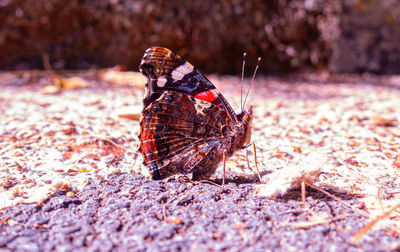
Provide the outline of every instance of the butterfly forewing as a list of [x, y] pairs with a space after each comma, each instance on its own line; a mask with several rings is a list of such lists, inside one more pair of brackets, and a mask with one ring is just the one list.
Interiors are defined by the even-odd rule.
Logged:
[[160, 97], [162, 93], [167, 90], [180, 92], [205, 101], [210, 102], [220, 107], [225, 110], [230, 118], [236, 122], [238, 122], [237, 117], [230, 105], [212, 83], [201, 72], [188, 62], [168, 49], [160, 47], [153, 47], [146, 50], [140, 65], [140, 71], [147, 77], [146, 88], [146, 93], [143, 102], [145, 107]]

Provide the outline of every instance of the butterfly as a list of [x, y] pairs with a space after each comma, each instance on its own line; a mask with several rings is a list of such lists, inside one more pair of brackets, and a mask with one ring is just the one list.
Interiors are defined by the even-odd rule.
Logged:
[[172, 175], [192, 173], [192, 180], [201, 180], [209, 178], [216, 170], [220, 163], [230, 157], [237, 151], [244, 148], [251, 142], [251, 127], [253, 115], [252, 107], [237, 115], [218, 89], [197, 68], [167, 48], [157, 47], [152, 47], [146, 50], [139, 67], [140, 71], [146, 78], [145, 93], [143, 101], [143, 108], [140, 119], [139, 150], [143, 156], [143, 162], [148, 168], [154, 180], [164, 179]]

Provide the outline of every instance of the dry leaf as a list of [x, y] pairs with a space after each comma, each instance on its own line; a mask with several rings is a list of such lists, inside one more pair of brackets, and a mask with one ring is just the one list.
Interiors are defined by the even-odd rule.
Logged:
[[53, 189], [58, 190], [64, 190], [68, 188], [69, 186], [69, 184], [63, 181], [53, 181], [52, 185]]
[[321, 157], [320, 153], [312, 153], [307, 156], [303, 157], [298, 162], [289, 164], [288, 166], [274, 173], [269, 176], [270, 182], [266, 184], [261, 184], [256, 187], [255, 194], [261, 196], [274, 198], [283, 195], [291, 189], [298, 188], [303, 181], [312, 184], [317, 180], [319, 175], [321, 171], [321, 168], [326, 161], [326, 159]]
[[295, 146], [293, 145], [292, 147], [294, 152], [298, 153], [302, 153], [302, 151], [301, 147]]
[[44, 87], [42, 91], [45, 94], [56, 94], [61, 92], [61, 88], [60, 90], [59, 86], [52, 85], [48, 85]]
[[104, 81], [115, 85], [122, 86], [132, 86], [140, 88], [144, 88], [146, 79], [145, 78], [141, 73], [137, 72], [127, 72], [119, 71], [115, 69], [108, 69], [110, 70], [105, 70], [100, 72], [99, 75], [100, 79]]
[[171, 223], [179, 225], [184, 223], [183, 222], [180, 218], [172, 218], [168, 221]]
[[73, 152], [71, 151], [67, 151], [62, 154], [64, 155], [62, 155], [64, 159], [70, 159], [72, 156]]
[[120, 118], [124, 118], [132, 120], [138, 120], [136, 121], [140, 120], [140, 113], [137, 113], [133, 114], [118, 114], [119, 119]]
[[75, 193], [70, 191], [66, 193], [66, 196], [70, 197], [74, 197], [75, 195]]
[[382, 117], [380, 116], [374, 116], [370, 118], [373, 123], [378, 126], [383, 126], [388, 127], [395, 126], [396, 124], [396, 119], [392, 118], [391, 119]]
[[78, 89], [85, 88], [89, 86], [87, 82], [87, 81], [82, 78], [78, 77], [64, 78], [62, 78], [56, 75], [53, 80], [54, 82], [59, 88], [67, 90]]
[[132, 120], [136, 120], [136, 121], [140, 120], [141, 107], [136, 106], [134, 107], [126, 107], [119, 109], [115, 112], [115, 115], [119, 118], [123, 118]]
[[77, 172], [90, 172], [93, 170], [82, 169], [78, 169]]

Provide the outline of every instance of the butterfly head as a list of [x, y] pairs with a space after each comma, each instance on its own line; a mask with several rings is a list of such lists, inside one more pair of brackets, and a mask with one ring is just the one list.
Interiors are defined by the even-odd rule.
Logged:
[[236, 139], [239, 141], [238, 144], [240, 148], [241, 148], [249, 144], [251, 140], [251, 128], [253, 116], [253, 108], [251, 105], [250, 108], [246, 111], [244, 111], [238, 115], [237, 114], [239, 121], [238, 130]]

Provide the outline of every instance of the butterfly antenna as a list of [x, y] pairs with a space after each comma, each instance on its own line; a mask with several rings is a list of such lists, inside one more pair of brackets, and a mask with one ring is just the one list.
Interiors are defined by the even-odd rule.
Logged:
[[256, 74], [261, 62], [261, 57], [259, 57], [257, 63], [257, 64], [254, 71], [251, 81], [249, 85], [248, 91], [247, 91], [243, 105], [242, 112], [244, 107], [244, 106], [246, 102], [248, 96], [251, 88], [254, 82], [254, 81]]
[[247, 54], [245, 51], [243, 54], [243, 57], [242, 67], [241, 76], [241, 97], [240, 95], [241, 99], [241, 111], [243, 111], [244, 104], [242, 103], [243, 97], [243, 88], [244, 78], [244, 74], [245, 62]]

